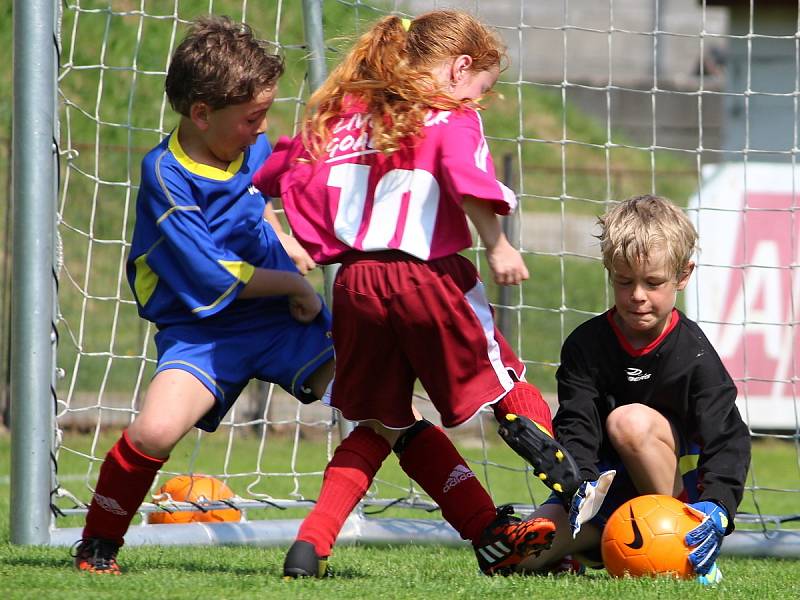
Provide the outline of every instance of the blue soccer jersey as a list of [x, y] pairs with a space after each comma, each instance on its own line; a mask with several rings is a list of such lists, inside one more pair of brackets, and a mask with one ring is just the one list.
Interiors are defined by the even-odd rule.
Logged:
[[252, 175], [271, 153], [271, 147], [264, 134], [225, 170], [194, 162], [181, 148], [176, 130], [143, 158], [141, 180], [137, 201], [136, 225], [127, 266], [127, 275], [142, 317], [162, 327], [177, 324], [185, 324], [212, 317], [215, 322], [236, 322], [271, 308], [286, 307], [286, 297], [237, 300], [238, 295], [257, 267], [290, 271], [296, 271], [294, 264], [285, 252], [273, 229], [263, 218], [265, 198], [252, 184]]
[[250, 279], [256, 267], [298, 272], [271, 226], [263, 218], [266, 200], [252, 184], [252, 175], [272, 151], [264, 134], [225, 170], [194, 162], [179, 145], [177, 130], [143, 158], [141, 183], [137, 200], [137, 219], [126, 271], [142, 317], [155, 323], [160, 328], [155, 338], [158, 355], [157, 372], [176, 368], [192, 374], [216, 397], [215, 406], [195, 425], [213, 432], [251, 378], [277, 383], [304, 403], [315, 399], [305, 382], [321, 365], [333, 359], [330, 313], [325, 307], [311, 323], [300, 323], [291, 317], [286, 296], [238, 300], [239, 293]]

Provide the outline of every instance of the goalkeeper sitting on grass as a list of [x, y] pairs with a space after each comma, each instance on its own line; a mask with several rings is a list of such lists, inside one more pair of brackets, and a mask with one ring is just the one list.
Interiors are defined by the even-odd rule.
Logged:
[[645, 494], [662, 494], [677, 497], [704, 514], [703, 523], [687, 535], [689, 559], [702, 583], [715, 583], [722, 578], [715, 561], [724, 537], [734, 529], [733, 519], [741, 499], [750, 459], [750, 434], [735, 405], [737, 390], [723, 363], [699, 327], [675, 308], [677, 293], [686, 287], [695, 265], [691, 258], [697, 242], [697, 233], [685, 214], [665, 198], [639, 195], [619, 204], [599, 219], [602, 257], [614, 290], [614, 307], [579, 326], [565, 341], [557, 374], [559, 407], [554, 422], [557, 437], [575, 458], [584, 481], [575, 495], [563, 500], [554, 496], [532, 515], [551, 519], [558, 525], [553, 547], [519, 565], [522, 572], [581, 571], [583, 566], [569, 556], [597, 557], [602, 529], [611, 513], [628, 499]]

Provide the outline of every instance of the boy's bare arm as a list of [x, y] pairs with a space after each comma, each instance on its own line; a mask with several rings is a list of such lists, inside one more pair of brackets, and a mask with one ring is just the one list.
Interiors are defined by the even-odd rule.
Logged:
[[496, 283], [503, 285], [517, 285], [529, 278], [529, 272], [519, 252], [509, 243], [491, 206], [488, 202], [471, 197], [465, 197], [463, 201], [463, 208], [468, 217], [475, 227], [483, 243], [486, 247], [486, 255]]
[[297, 321], [307, 323], [314, 319], [320, 311], [322, 306], [320, 298], [312, 287], [301, 274], [291, 272], [271, 269], [256, 268], [250, 280], [241, 291], [238, 297], [244, 299], [285, 295], [289, 297], [290, 312]]
[[282, 224], [279, 219], [272, 206], [272, 202], [268, 202], [265, 207], [263, 215], [265, 220], [273, 227], [283, 247], [298, 269], [304, 275], [316, 267], [316, 263], [294, 237], [284, 232]]

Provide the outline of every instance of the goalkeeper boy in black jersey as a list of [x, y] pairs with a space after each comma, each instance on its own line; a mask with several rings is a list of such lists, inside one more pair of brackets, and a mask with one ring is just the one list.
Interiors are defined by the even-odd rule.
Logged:
[[602, 257], [614, 291], [614, 307], [582, 324], [566, 339], [561, 352], [561, 364], [557, 372], [559, 406], [554, 422], [557, 438], [572, 453], [584, 481], [574, 496], [564, 499], [553, 496], [533, 516], [553, 519], [558, 529], [552, 548], [522, 563], [519, 570], [530, 572], [581, 570], [581, 565], [570, 557], [599, 555], [599, 542], [604, 524], [616, 508], [634, 496], [654, 493], [676, 496], [703, 514], [703, 523], [687, 535], [691, 562], [701, 583], [715, 583], [722, 578], [715, 561], [725, 535], [731, 533], [750, 461], [750, 435], [735, 405], [737, 390], [720, 359], [698, 325], [675, 308], [677, 293], [686, 287], [695, 265], [691, 258], [697, 244], [696, 230], [684, 213], [665, 198], [638, 195], [619, 204], [599, 219]]

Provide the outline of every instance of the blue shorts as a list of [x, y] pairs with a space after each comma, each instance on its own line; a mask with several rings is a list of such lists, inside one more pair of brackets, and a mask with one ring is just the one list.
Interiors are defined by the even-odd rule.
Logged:
[[206, 431], [214, 431], [248, 382], [254, 378], [277, 384], [300, 400], [307, 403], [317, 399], [304, 386], [308, 377], [334, 356], [331, 332], [331, 315], [324, 303], [322, 311], [311, 323], [303, 324], [293, 319], [287, 311], [266, 311], [257, 317], [236, 323], [212, 324], [201, 321], [187, 325], [173, 325], [160, 330], [155, 336], [158, 358], [156, 373], [169, 369], [179, 369], [191, 373], [209, 389], [216, 399], [215, 405], [195, 426]]

